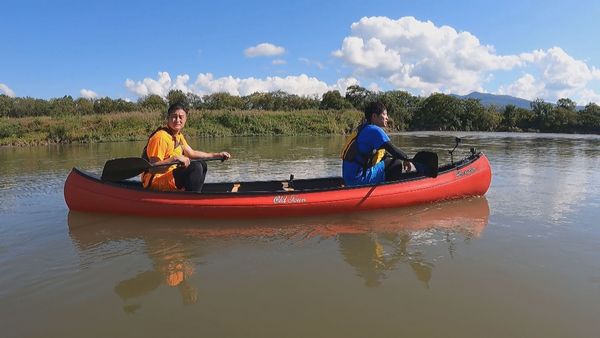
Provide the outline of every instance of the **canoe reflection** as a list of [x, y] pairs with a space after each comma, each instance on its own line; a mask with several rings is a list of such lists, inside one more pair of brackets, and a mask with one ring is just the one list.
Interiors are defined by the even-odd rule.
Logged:
[[[117, 283], [114, 290], [124, 302], [143, 296], [163, 285], [178, 289], [184, 304], [196, 303], [199, 293], [190, 278], [210, 246], [202, 244], [210, 240], [229, 239], [233, 238], [246, 239], [251, 238], [270, 239], [296, 242], [314, 238], [335, 240], [345, 262], [352, 266], [368, 287], [375, 287], [379, 285], [387, 272], [393, 270], [400, 264], [407, 263], [422, 283], [427, 287], [432, 273], [433, 265], [418, 248], [422, 241], [431, 241], [431, 234], [443, 237], [452, 256], [456, 236], [462, 236], [467, 240], [480, 236], [488, 222], [489, 207], [485, 196], [413, 207], [345, 215], [298, 218], [294, 219], [256, 219], [245, 221], [234, 221], [179, 219], [172, 224], [164, 219], [157, 219], [72, 212], [68, 214], [69, 233], [83, 260], [97, 260], [103, 257], [96, 251], [103, 247], [108, 251], [131, 250], [132, 243], [141, 247], [152, 263], [151, 269]], [[140, 305], [129, 304], [124, 306], [124, 311], [135, 312]], [[233, 241], [218, 241], [219, 245], [232, 245]], [[107, 256], [119, 255], [110, 251]]]
[[432, 275], [433, 263], [428, 260], [423, 250], [418, 249], [425, 243], [436, 244], [436, 238], [447, 245], [450, 256], [454, 252], [456, 235], [463, 235], [466, 241], [480, 236], [488, 222], [489, 212], [489, 206], [485, 197], [481, 197], [430, 205], [424, 208], [407, 209], [400, 213], [391, 213], [385, 212], [372, 219], [371, 231], [340, 232], [337, 236], [340, 252], [346, 262], [354, 268], [358, 276], [363, 278], [367, 287], [375, 287], [380, 285], [387, 272], [395, 269], [400, 263], [407, 263], [418, 279], [427, 289]]

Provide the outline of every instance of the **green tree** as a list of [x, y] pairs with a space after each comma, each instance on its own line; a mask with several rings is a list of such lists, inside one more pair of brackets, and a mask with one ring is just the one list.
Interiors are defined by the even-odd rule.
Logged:
[[9, 113], [9, 116], [13, 117], [36, 116], [40, 116], [49, 115], [51, 106], [49, 101], [44, 100], [40, 99], [36, 99], [29, 97], [22, 98], [14, 98], [13, 101], [12, 109]]
[[345, 100], [345, 98], [341, 96], [340, 92], [337, 90], [333, 90], [325, 93], [323, 95], [319, 109], [325, 110], [330, 109], [338, 110], [345, 109], [352, 107], [351, 103]]
[[277, 91], [268, 93], [266, 94], [270, 96], [273, 103], [273, 110], [283, 110], [287, 111], [291, 110], [289, 105], [290, 99], [292, 95], [285, 92], [286, 91], [279, 90]]
[[535, 120], [535, 116], [533, 111], [523, 108], [518, 107], [514, 112], [514, 118], [515, 122], [516, 130], [528, 130], [534, 128]]
[[136, 103], [119, 98], [119, 99], [114, 100], [112, 101], [113, 107], [113, 111], [118, 112], [130, 112], [134, 111], [139, 110], [139, 109]]
[[589, 104], [585, 106], [583, 112], [591, 114], [600, 116], [600, 106], [595, 103], [589, 103]]
[[299, 110], [314, 109], [318, 109], [320, 105], [320, 99], [316, 96], [311, 97], [307, 96], [300, 96], [292, 94], [288, 94], [285, 102], [286, 106], [286, 110]]
[[37, 116], [38, 112], [36, 110], [35, 99], [30, 97], [26, 97], [22, 98], [17, 96], [13, 101], [12, 109], [9, 114], [9, 116], [14, 117]]
[[96, 99], [94, 102], [94, 112], [97, 114], [107, 114], [112, 112], [116, 110], [114, 109], [113, 105], [113, 101], [111, 98], [107, 97], [103, 97], [103, 98]]
[[[486, 112], [485, 108], [478, 99], [471, 99], [461, 100], [460, 99], [462, 107], [458, 110], [460, 127], [461, 126], [459, 130], [471, 131], [478, 130], [482, 130], [478, 128], [483, 128], [483, 126], [479, 125], [484, 123], [484, 116]], [[483, 130], [487, 130], [487, 128]]]
[[167, 108], [166, 103], [163, 99], [163, 98], [158, 95], [154, 94], [152, 94], [141, 98], [138, 102], [139, 106], [143, 109], [141, 110], [150, 111], [166, 111]]
[[424, 100], [423, 100], [421, 105], [413, 117], [412, 129], [419, 130], [462, 130], [460, 117], [463, 109], [461, 100], [452, 96], [438, 93], [434, 93]]
[[550, 110], [547, 115], [544, 121], [543, 126], [543, 131], [560, 132], [571, 132], [575, 130], [577, 123], [577, 116], [576, 111], [565, 108], [561, 106], [557, 106]]
[[76, 104], [71, 96], [68, 95], [61, 98], [54, 98], [50, 100], [50, 110], [49, 114], [52, 116], [71, 116], [77, 114]]
[[75, 105], [75, 108], [78, 113], [82, 115], [89, 115], [94, 113], [94, 103], [92, 99], [89, 99], [80, 97], [74, 101]]
[[352, 85], [347, 88], [345, 97], [347, 101], [351, 103], [355, 108], [362, 111], [369, 100], [371, 100], [374, 93], [364, 88], [357, 85]]
[[14, 101], [14, 99], [6, 95], [2, 94], [0, 94], [0, 117], [7, 117], [13, 109]]
[[543, 129], [546, 124], [547, 124], [546, 119], [547, 121], [548, 116], [553, 108], [552, 104], [545, 102], [542, 98], [538, 98], [530, 103], [531, 109], [533, 112], [535, 117], [535, 121], [534, 126], [538, 129]]
[[377, 97], [377, 99], [382, 101], [386, 107], [389, 115], [393, 122], [393, 128], [397, 130], [407, 130], [410, 126], [413, 114], [418, 108], [420, 103], [420, 98], [416, 97], [405, 91], [389, 91], [378, 95], [371, 95], [371, 97]]
[[173, 104], [178, 103], [184, 105], [185, 107], [189, 107], [189, 104], [187, 95], [181, 90], [177, 90], [173, 89], [172, 91], [171, 89], [167, 95], [167, 101], [169, 106]]
[[594, 103], [588, 103], [583, 110], [579, 112], [578, 117], [578, 126], [579, 130], [583, 132], [600, 134], [600, 106]]
[[220, 109], [243, 109], [244, 105], [244, 102], [242, 98], [238, 96], [235, 96], [225, 92], [220, 92], [204, 96], [203, 100], [204, 102], [204, 108], [209, 109], [215, 110]]
[[274, 104], [272, 98], [268, 93], [260, 92], [256, 92], [244, 97], [244, 105], [245, 109], [252, 110], [252, 109], [259, 110], [273, 110]]
[[203, 102], [201, 97], [191, 92], [188, 92], [186, 95], [186, 99], [191, 109], [195, 109], [197, 110], [202, 108], [202, 106]]
[[501, 124], [505, 130], [511, 131], [515, 129], [517, 125], [516, 112], [517, 108], [515, 105], [509, 104], [504, 107]]
[[500, 125], [503, 118], [502, 114], [498, 112], [496, 107], [492, 106], [487, 106], [482, 110], [478, 110], [474, 117], [473, 130], [480, 131], [496, 131]]
[[570, 111], [576, 111], [576, 103], [570, 99], [568, 98], [562, 98], [557, 101], [557, 107]]

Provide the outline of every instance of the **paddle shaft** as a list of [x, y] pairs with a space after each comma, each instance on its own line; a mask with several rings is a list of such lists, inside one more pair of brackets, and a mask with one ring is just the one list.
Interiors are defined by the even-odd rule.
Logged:
[[[141, 157], [131, 157], [129, 158], [120, 158], [107, 161], [104, 167], [102, 175], [102, 180], [111, 181], [118, 181], [130, 178], [138, 175], [145, 171], [155, 168], [164, 167], [180, 164], [180, 161], [171, 162], [157, 165], [153, 165]], [[224, 161], [224, 158], [211, 158], [207, 159], [202, 159], [190, 160], [193, 161], [214, 161], [219, 160]]]
[[[182, 162], [178, 161], [173, 161], [175, 162], [166, 163], [158, 165], [149, 164], [151, 165], [147, 168], [149, 169], [153, 168], [166, 167], [174, 165], [183, 164]], [[209, 161], [218, 161], [216, 160], [224, 161], [224, 158], [210, 158], [206, 159], [198, 159], [190, 160], [190, 163], [194, 162]]]

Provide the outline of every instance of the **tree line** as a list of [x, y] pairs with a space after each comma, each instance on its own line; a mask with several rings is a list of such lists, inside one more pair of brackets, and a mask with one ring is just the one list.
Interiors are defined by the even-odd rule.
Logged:
[[397, 131], [416, 130], [457, 131], [530, 131], [572, 133], [593, 133], [600, 134], [600, 106], [592, 102], [581, 109], [577, 109], [575, 102], [568, 98], [561, 98], [555, 105], [540, 99], [532, 101], [529, 110], [511, 105], [501, 107], [495, 106], [485, 106], [475, 99], [463, 99], [444, 94], [436, 93], [426, 97], [416, 96], [404, 91], [373, 92], [357, 85], [348, 87], [344, 97], [336, 90], [326, 92], [322, 97], [299, 96], [280, 91], [239, 96], [223, 93], [218, 93], [202, 96], [177, 90], [170, 91], [165, 99], [157, 95], [149, 95], [141, 98], [136, 102], [107, 98], [90, 99], [82, 98], [74, 99], [70, 96], [45, 100], [28, 97], [16, 98], [0, 95], [0, 117], [61, 116], [103, 114], [138, 111], [145, 112], [165, 111], [168, 104], [174, 102], [184, 103], [193, 110], [280, 111], [311, 110], [344, 110], [353, 109], [362, 110], [367, 103], [376, 100], [381, 100], [386, 106], [392, 121], [391, 127]]

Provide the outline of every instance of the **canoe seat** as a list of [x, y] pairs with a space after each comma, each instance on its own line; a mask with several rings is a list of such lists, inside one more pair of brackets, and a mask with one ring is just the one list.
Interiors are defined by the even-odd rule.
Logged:
[[326, 178], [306, 179], [298, 179], [279, 181], [236, 182], [236, 183], [205, 183], [202, 190], [203, 193], [225, 193], [230, 192], [234, 193], [253, 192], [274, 192], [297, 191], [305, 191], [325, 189], [331, 189], [344, 187], [344, 183], [342, 177], [330, 177]]
[[241, 182], [238, 187], [237, 192], [265, 192], [265, 191], [269, 192], [284, 191], [282, 186], [281, 181], [264, 181], [262, 182]]
[[205, 183], [202, 189], [202, 192], [217, 193], [230, 192], [234, 188], [234, 184], [232, 183]]
[[344, 180], [340, 177], [326, 177], [328, 178], [323, 178], [300, 180], [295, 180], [290, 184], [290, 188], [292, 188], [297, 191], [300, 190], [309, 190], [324, 189], [339, 188], [344, 186]]
[[293, 186], [292, 182], [288, 181], [283, 181], [282, 183], [281, 181], [282, 189], [285, 191], [293, 191], [295, 190]]

